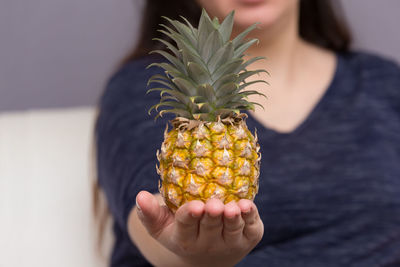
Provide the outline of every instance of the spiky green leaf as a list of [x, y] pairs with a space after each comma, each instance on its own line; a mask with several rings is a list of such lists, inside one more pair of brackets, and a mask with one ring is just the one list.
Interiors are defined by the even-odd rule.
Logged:
[[193, 34], [190, 28], [184, 24], [176, 20], [172, 20], [167, 17], [163, 16], [164, 19], [168, 20], [169, 23], [173, 25], [178, 32], [190, 43], [191, 43], [192, 46], [197, 47], [197, 40]]
[[182, 72], [177, 69], [177, 68], [172, 65], [168, 63], [153, 63], [148, 66], [149, 67], [151, 67], [156, 66], [164, 69], [166, 73], [167, 74], [172, 76], [173, 77], [178, 77], [182, 76]]
[[155, 118], [155, 121], [158, 117], [162, 117], [164, 114], [171, 113], [175, 114], [177, 116], [183, 117], [191, 119], [193, 119], [193, 118], [192, 114], [188, 111], [179, 109], [163, 109], [165, 110], [161, 110]]
[[216, 95], [214, 89], [208, 84], [201, 84], [203, 85], [199, 85], [197, 89], [198, 95], [204, 97], [208, 102], [213, 103], [214, 103], [216, 99]]
[[156, 118], [166, 113], [170, 113], [190, 119], [199, 119], [209, 121], [215, 121], [218, 116], [224, 117], [229, 116], [233, 113], [239, 113], [239, 109], [253, 109], [256, 104], [247, 100], [248, 96], [255, 95], [266, 96], [255, 90], [246, 90], [247, 87], [256, 83], [267, 83], [261, 79], [253, 81], [246, 82], [247, 77], [267, 71], [261, 70], [247, 71], [247, 67], [262, 57], [257, 57], [244, 61], [244, 53], [256, 40], [244, 40], [248, 33], [257, 26], [253, 25], [230, 41], [230, 36], [232, 31], [234, 11], [232, 12], [220, 23], [217, 18], [211, 19], [203, 8], [198, 30], [195, 28], [183, 17], [183, 23], [176, 20], [166, 19], [171, 26], [160, 25], [164, 28], [159, 31], [173, 40], [171, 42], [160, 39], [154, 39], [164, 44], [171, 53], [159, 50], [154, 52], [164, 57], [170, 63], [154, 63], [150, 65], [159, 67], [165, 70], [165, 75], [154, 75], [149, 79], [149, 83], [159, 83], [158, 87], [149, 89], [148, 92], [159, 91], [161, 98], [161, 102], [155, 105], [151, 109], [161, 109]]
[[176, 109], [187, 110], [187, 106], [181, 103], [174, 101], [163, 101], [159, 103], [152, 106], [149, 112], [153, 109], [156, 109], [154, 110], [158, 111], [158, 108], [162, 106], [172, 107]]
[[198, 30], [198, 49], [204, 46], [205, 43], [208, 37], [215, 28], [214, 27], [213, 23], [205, 10], [206, 9], [202, 9], [202, 13], [200, 18]]
[[239, 114], [240, 112], [240, 110], [239, 109], [231, 108], [221, 108], [216, 111], [216, 115], [221, 117], [222, 119], [227, 117], [231, 115], [232, 114]]
[[234, 57], [240, 57], [242, 56], [244, 51], [246, 51], [249, 47], [253, 45], [253, 44], [258, 42], [258, 39], [252, 39], [238, 46], [234, 51]]
[[185, 104], [185, 105], [189, 106], [191, 102], [190, 97], [176, 90], [166, 89], [168, 88], [163, 88], [157, 87], [159, 88], [152, 88], [147, 91], [147, 93], [153, 92], [154, 91], [158, 91], [160, 92], [160, 96], [164, 96], [164, 94], [168, 94], [176, 99], [181, 103]]
[[185, 48], [184, 48], [179, 51], [181, 51], [184, 65], [187, 66], [189, 62], [195, 62], [200, 65], [204, 68], [207, 68], [206, 64], [205, 64], [200, 56], [192, 54], [190, 51]]
[[158, 41], [164, 44], [175, 56], [176, 57], [181, 60], [181, 54], [176, 48], [176, 47], [169, 42], [163, 39], [159, 38], [153, 38], [152, 40]]
[[259, 83], [263, 83], [269, 85], [269, 83], [267, 81], [263, 80], [253, 80], [255, 81], [245, 82], [241, 84], [240, 85], [238, 89], [238, 93], [239, 92], [244, 89], [253, 84]]
[[262, 69], [258, 69], [258, 70], [249, 71], [245, 71], [239, 74], [239, 78], [238, 76], [237, 81], [239, 83], [244, 81], [247, 78], [257, 74], [263, 73], [267, 73], [266, 70]]
[[196, 85], [191, 81], [187, 79], [181, 77], [177, 77], [173, 79], [172, 78], [173, 83], [181, 90], [181, 92], [189, 96], [195, 96], [196, 94]]
[[195, 62], [188, 62], [187, 66], [189, 77], [197, 83], [199, 84], [208, 83], [211, 81], [211, 77], [207, 69], [204, 68], [199, 64]]
[[212, 85], [215, 89], [217, 91], [223, 84], [231, 82], [236, 82], [236, 81], [239, 76], [238, 74], [234, 73], [229, 73], [225, 75], [220, 77], [219, 79], [215, 81]]
[[199, 108], [199, 112], [202, 113], [211, 113], [215, 110], [211, 105], [210, 103], [204, 102]]
[[219, 88], [218, 89], [216, 92], [217, 97], [218, 99], [224, 96], [229, 95], [235, 92], [238, 88], [238, 84], [233, 82], [229, 82], [227, 83], [226, 83]]
[[206, 41], [203, 45], [199, 47], [201, 56], [204, 62], [208, 62], [210, 58], [217, 50], [223, 46], [223, 41], [221, 36], [218, 30], [214, 29], [210, 34], [207, 39]]
[[264, 57], [259, 56], [251, 58], [250, 59], [246, 61], [242, 64], [240, 65], [238, 69], [235, 70], [235, 72], [239, 72], [246, 69], [249, 65], [255, 62], [266, 58]]
[[264, 94], [259, 92], [260, 91], [252, 90], [247, 90], [245, 91], [244, 91], [238, 94], [239, 96], [243, 98], [244, 97], [246, 97], [252, 95], [257, 95], [262, 96], [266, 98], [268, 97]]
[[164, 75], [165, 76], [158, 74], [154, 74], [148, 81], [148, 85], [152, 83], [157, 83], [165, 86], [173, 90], [178, 90], [179, 92], [179, 88], [175, 86], [171, 79]]
[[193, 36], [198, 37], [197, 35], [198, 33], [197, 29], [192, 26], [191, 24], [185, 17], [181, 16], [180, 16], [182, 20], [184, 20], [187, 26], [190, 28], [193, 35]]
[[164, 51], [160, 50], [154, 50], [150, 52], [152, 54], [156, 53], [161, 55], [173, 64], [178, 70], [179, 71], [183, 74], [187, 74], [186, 69], [180, 59]]
[[218, 49], [212, 56], [207, 63], [210, 73], [214, 73], [217, 67], [221, 65], [222, 63], [226, 62], [232, 58], [233, 56], [233, 43], [229, 41], [223, 46]]
[[256, 23], [250, 26], [245, 30], [236, 36], [232, 41], [235, 49], [242, 44], [243, 39], [248, 35], [248, 33], [255, 29], [257, 27], [258, 23]]
[[232, 34], [233, 25], [234, 19], [233, 21], [235, 11], [231, 11], [225, 19], [224, 19], [219, 28], [219, 31], [222, 37], [224, 43], [228, 42], [230, 40], [231, 32]]
[[233, 73], [233, 71], [241, 65], [243, 61], [243, 59], [239, 58], [234, 58], [222, 65], [213, 73], [212, 72], [212, 77], [213, 81], [215, 81], [219, 79], [221, 77], [227, 74]]
[[[200, 56], [196, 48], [191, 45], [188, 41], [176, 32], [172, 30], [169, 30], [173, 32], [171, 33], [164, 30], [157, 30], [167, 36], [176, 42], [179, 49], [180, 50], [185, 49], [189, 51], [190, 51], [190, 53], [196, 56], [200, 57]], [[163, 25], [164, 27], [168, 28], [167, 26]]]

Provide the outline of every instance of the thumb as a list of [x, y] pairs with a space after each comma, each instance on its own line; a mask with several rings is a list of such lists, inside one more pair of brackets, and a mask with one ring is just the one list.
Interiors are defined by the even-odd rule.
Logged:
[[171, 218], [173, 216], [169, 210], [166, 206], [161, 206], [155, 196], [150, 193], [146, 191], [142, 191], [138, 193], [136, 199], [136, 203], [138, 216], [141, 221], [151, 236], [157, 238], [162, 232], [165, 227], [172, 221]]

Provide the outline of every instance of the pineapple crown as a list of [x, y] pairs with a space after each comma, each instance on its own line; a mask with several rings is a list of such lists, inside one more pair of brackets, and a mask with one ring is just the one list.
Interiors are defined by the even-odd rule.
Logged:
[[163, 24], [159, 24], [165, 29], [158, 30], [174, 41], [176, 46], [163, 39], [155, 38], [153, 39], [165, 44], [169, 51], [157, 50], [150, 52], [160, 54], [170, 62], [152, 63], [147, 68], [155, 66], [160, 67], [165, 71], [165, 75], [156, 74], [149, 79], [148, 84], [155, 83], [161, 86], [150, 89], [146, 92], [159, 91], [161, 99], [159, 103], [150, 108], [149, 115], [154, 108], [158, 113], [155, 119], [166, 113], [172, 113], [177, 116], [192, 120], [215, 121], [219, 118], [224, 118], [239, 114], [241, 110], [254, 110], [254, 105], [262, 106], [258, 103], [248, 101], [248, 95], [266, 95], [254, 90], [244, 90], [248, 85], [256, 83], [268, 83], [263, 80], [245, 81], [246, 78], [262, 72], [269, 73], [262, 69], [248, 71], [246, 67], [257, 60], [264, 59], [264, 57], [254, 57], [246, 61], [243, 59], [245, 50], [258, 41], [257, 39], [245, 40], [246, 35], [255, 28], [257, 24], [253, 24], [230, 41], [233, 25], [234, 10], [220, 24], [216, 16], [212, 21], [207, 13], [203, 8], [198, 28], [193, 27], [183, 16], [184, 23], [164, 17], [175, 29], [171, 28]]

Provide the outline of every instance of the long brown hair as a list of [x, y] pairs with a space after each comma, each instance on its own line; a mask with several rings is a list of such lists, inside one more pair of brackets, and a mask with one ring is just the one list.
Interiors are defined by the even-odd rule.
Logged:
[[[343, 13], [338, 1], [324, 0], [300, 0], [299, 34], [304, 39], [309, 42], [336, 52], [343, 52], [348, 50], [351, 42], [351, 34], [343, 16], [338, 16]], [[122, 65], [137, 58], [148, 54], [148, 52], [157, 49], [164, 49], [159, 42], [151, 40], [154, 38], [161, 38], [165, 39], [165, 36], [158, 32], [159, 24], [166, 22], [160, 16], [166, 16], [172, 19], [180, 19], [180, 14], [189, 20], [192, 25], [197, 25], [202, 10], [195, 0], [147, 0], [142, 17], [139, 40], [135, 48], [122, 60]], [[95, 180], [93, 193], [94, 211], [99, 227], [99, 243], [101, 244], [104, 230], [108, 213], [106, 203], [103, 199], [102, 192]]]

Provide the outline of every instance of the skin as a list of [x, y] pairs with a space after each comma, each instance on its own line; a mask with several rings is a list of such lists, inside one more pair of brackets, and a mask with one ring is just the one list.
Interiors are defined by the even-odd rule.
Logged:
[[[162, 205], [162, 200], [159, 195], [155, 196], [143, 190], [137, 197], [137, 204], [129, 219], [129, 232], [145, 257], [155, 266], [233, 266], [249, 253], [261, 239], [263, 234], [263, 225], [255, 205], [252, 201], [242, 199], [238, 202], [231, 202], [225, 205], [220, 200], [214, 199], [210, 200], [206, 203], [199, 201], [192, 201], [181, 206], [177, 211], [175, 215], [170, 212], [166, 206]], [[145, 229], [148, 231], [140, 231]]]
[[[222, 18], [235, 8], [235, 19], [234, 34], [241, 31], [255, 22], [261, 22], [258, 29], [252, 35], [260, 40], [260, 44], [247, 51], [252, 56], [266, 56], [269, 60], [253, 63], [249, 69], [267, 69], [272, 75], [253, 78], [267, 80], [271, 86], [256, 85], [247, 89], [264, 91], [269, 100], [256, 96], [251, 96], [250, 100], [258, 102], [264, 106], [265, 110], [256, 108], [252, 115], [264, 126], [279, 132], [290, 132], [295, 130], [308, 116], [325, 92], [334, 74], [336, 63], [336, 58], [333, 52], [320, 48], [301, 39], [298, 33], [298, 0], [198, 0], [199, 4], [205, 8], [212, 16]], [[204, 204], [199, 201], [192, 201], [180, 207], [174, 215], [166, 208], [159, 194], [154, 195], [142, 190], [137, 196], [137, 204], [131, 211], [128, 221], [128, 228], [131, 239], [138, 247], [144, 256], [155, 266], [233, 266], [239, 262], [253, 249], [263, 236], [263, 224], [258, 214], [257, 208], [253, 202], [246, 200], [224, 204], [218, 200], [211, 200]]]
[[[258, 3], [248, 3], [248, 0], [219, 0], [215, 1], [211, 0], [197, 0], [198, 3], [207, 10], [211, 17], [217, 16], [221, 22], [232, 10], [235, 10], [235, 31], [240, 32], [252, 24], [257, 22], [264, 35], [271, 35], [272, 31], [275, 30], [283, 29], [283, 25], [288, 23], [297, 16], [298, 8], [298, 0], [254, 0]], [[259, 38], [260, 31], [252, 35], [256, 35]]]

